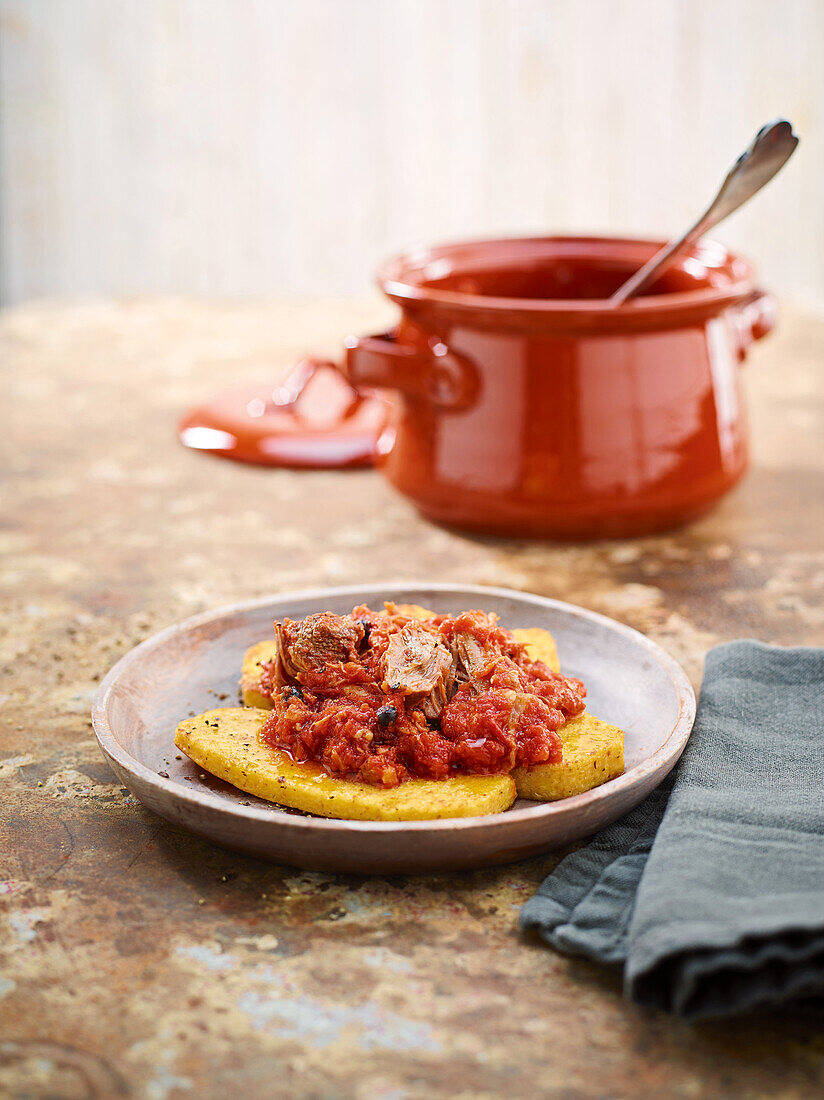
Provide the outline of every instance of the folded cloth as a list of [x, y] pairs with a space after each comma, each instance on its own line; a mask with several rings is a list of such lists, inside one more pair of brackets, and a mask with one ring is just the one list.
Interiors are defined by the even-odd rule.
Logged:
[[521, 927], [535, 930], [557, 950], [623, 966], [625, 994], [642, 1004], [658, 1007], [690, 1019], [739, 1013], [790, 999], [824, 994], [824, 649], [772, 647], [748, 640], [717, 646], [708, 654], [695, 727], [676, 772], [636, 809], [562, 861], [522, 909]]

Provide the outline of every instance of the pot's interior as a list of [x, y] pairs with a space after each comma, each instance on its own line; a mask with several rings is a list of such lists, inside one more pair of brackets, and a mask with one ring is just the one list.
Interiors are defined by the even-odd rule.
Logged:
[[[416, 287], [488, 298], [544, 301], [605, 300], [661, 246], [657, 242], [603, 238], [565, 238], [560, 237], [469, 242], [408, 254], [389, 266], [388, 276]], [[745, 274], [746, 265], [713, 241], [702, 241], [673, 263], [642, 297], [656, 296], [730, 287]]]
[[[485, 297], [528, 299], [607, 299], [637, 270], [637, 265], [596, 258], [547, 258], [529, 267], [512, 263], [452, 272], [440, 278], [426, 279], [420, 285], [436, 289], [453, 291]], [[697, 276], [678, 268], [667, 271], [643, 295], [678, 293], [712, 285], [709, 275]]]

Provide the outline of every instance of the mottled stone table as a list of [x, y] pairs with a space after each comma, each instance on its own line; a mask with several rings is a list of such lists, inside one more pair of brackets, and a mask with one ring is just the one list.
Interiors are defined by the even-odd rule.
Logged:
[[306, 350], [334, 353], [346, 331], [369, 331], [390, 317], [381, 303], [225, 304], [140, 300], [118, 303], [34, 305], [7, 311], [0, 319], [3, 502], [1, 520], [3, 622], [0, 730], [0, 1095], [69, 1098], [131, 1096], [159, 1100], [232, 1096], [372, 1100], [507, 1097], [803, 1097], [824, 1090], [824, 1013], [812, 1005], [739, 1022], [690, 1027], [623, 1002], [615, 975], [557, 955], [516, 931], [517, 910], [558, 857], [460, 876], [361, 879], [309, 873], [238, 857], [178, 831], [144, 810], [114, 779], [95, 747], [88, 716], [93, 688], [113, 661], [147, 634], [202, 609], [299, 586], [401, 578], [499, 583], [581, 603], [649, 632], [700, 678], [701, 656], [713, 642], [746, 635], [780, 643], [824, 643], [824, 321], [789, 313], [777, 335], [757, 348], [747, 369], [755, 439], [753, 472], [710, 518], [676, 534], [634, 542], [555, 546], [468, 538], [426, 525], [371, 472], [298, 474], [241, 467], [185, 451], [174, 440], [175, 417], [190, 402], [237, 378], [266, 378]]

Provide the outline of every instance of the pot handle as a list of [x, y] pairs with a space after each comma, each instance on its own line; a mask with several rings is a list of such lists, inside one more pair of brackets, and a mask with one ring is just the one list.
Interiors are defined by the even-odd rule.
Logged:
[[775, 297], [770, 293], [762, 289], [755, 289], [736, 309], [736, 322], [738, 334], [738, 356], [740, 361], [744, 361], [749, 347], [753, 342], [762, 338], [770, 333], [774, 327], [777, 319], [777, 305]]
[[479, 390], [478, 370], [467, 357], [450, 350], [442, 341], [425, 350], [398, 341], [395, 331], [362, 337], [349, 336], [345, 339], [346, 355], [344, 372], [354, 388], [373, 387], [397, 390], [411, 398], [424, 401], [443, 411], [461, 411], [473, 405]]

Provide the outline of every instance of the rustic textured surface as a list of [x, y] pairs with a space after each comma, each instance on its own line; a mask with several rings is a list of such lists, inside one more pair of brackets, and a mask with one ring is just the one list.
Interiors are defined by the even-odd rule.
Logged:
[[715, 641], [746, 635], [780, 643], [824, 643], [822, 321], [790, 316], [749, 365], [757, 465], [748, 480], [709, 519], [675, 535], [633, 542], [561, 547], [471, 539], [426, 526], [371, 473], [302, 475], [238, 467], [186, 452], [174, 443], [174, 417], [188, 402], [237, 377], [265, 377], [305, 349], [334, 352], [344, 331], [378, 327], [388, 315], [377, 303], [224, 306], [138, 301], [128, 303], [24, 307], [0, 318], [4, 500], [0, 521], [4, 623], [0, 670], [0, 1095], [71, 1098], [129, 1096], [160, 1100], [234, 1095], [409, 1100], [446, 1097], [817, 1096], [824, 1085], [823, 1015], [813, 1005], [747, 1021], [691, 1028], [625, 1004], [613, 975], [554, 954], [516, 932], [517, 909], [552, 865], [551, 857], [488, 872], [418, 879], [356, 879], [305, 873], [237, 857], [176, 831], [142, 809], [115, 781], [97, 752], [87, 718], [94, 685], [113, 661], [144, 636], [197, 610], [297, 586], [401, 577], [500, 583], [572, 600], [649, 632], [700, 678], [701, 654]]

